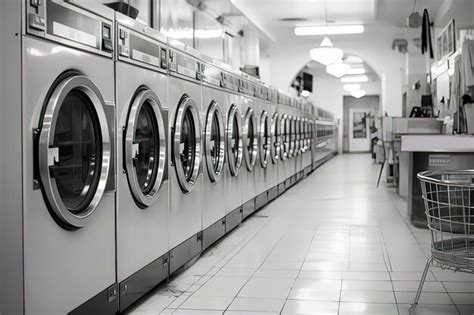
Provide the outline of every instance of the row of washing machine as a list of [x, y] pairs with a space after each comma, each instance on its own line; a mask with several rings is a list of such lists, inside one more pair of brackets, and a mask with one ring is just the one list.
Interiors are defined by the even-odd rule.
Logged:
[[113, 314], [124, 310], [239, 224], [244, 219], [282, 193], [335, 153], [336, 126], [331, 116], [308, 103], [285, 95], [204, 56], [185, 45], [169, 40], [158, 32], [104, 6], [72, 1], [28, 1], [19, 7], [24, 18], [21, 28], [21, 116], [18, 122], [18, 132], [7, 139], [2, 136], [2, 145], [21, 143], [21, 203], [16, 211], [22, 211], [21, 234], [21, 293], [22, 305], [15, 306], [12, 298], [0, 307], [0, 313], [53, 314]]

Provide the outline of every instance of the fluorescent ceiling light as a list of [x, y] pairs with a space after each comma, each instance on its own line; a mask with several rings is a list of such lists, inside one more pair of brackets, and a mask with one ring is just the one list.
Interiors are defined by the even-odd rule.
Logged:
[[361, 83], [368, 82], [368, 76], [366, 75], [361, 75], [359, 76], [345, 76], [341, 78], [341, 82], [344, 83]]
[[364, 68], [354, 68], [350, 67], [350, 68], [347, 72], [346, 74], [353, 75], [361, 75], [366, 73], [366, 69]]
[[343, 84], [343, 89], [351, 93], [352, 93], [361, 89], [361, 85], [359, 84], [345, 84], [344, 86]]
[[356, 98], [360, 98], [366, 95], [366, 91], [364, 90], [357, 90], [359, 91], [352, 92], [351, 95]]
[[328, 37], [325, 37], [318, 48], [311, 49], [310, 53], [310, 57], [314, 60], [326, 66], [330, 64], [337, 63], [342, 63], [343, 52], [341, 49], [333, 47], [332, 43]]
[[331, 25], [329, 26], [305, 26], [295, 27], [294, 31], [297, 36], [320, 35], [328, 35], [351, 34], [359, 34], [364, 32], [364, 25]]
[[326, 68], [326, 72], [331, 75], [336, 76], [334, 77], [340, 78], [345, 75], [346, 75], [349, 70], [350, 70], [350, 66], [347, 64], [340, 62], [342, 63], [336, 63], [327, 65]]
[[222, 37], [223, 32], [222, 29], [196, 29], [193, 34], [193, 29], [189, 28], [181, 28], [175, 29], [171, 28], [169, 29], [161, 29], [160, 31], [167, 36], [176, 39], [193, 39], [193, 35], [195, 38], [207, 39], [218, 38]]

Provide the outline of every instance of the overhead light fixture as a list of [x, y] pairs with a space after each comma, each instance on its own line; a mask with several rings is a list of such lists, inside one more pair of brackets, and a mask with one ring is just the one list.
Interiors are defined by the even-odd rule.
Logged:
[[344, 83], [361, 83], [368, 82], [368, 76], [366, 75], [361, 75], [359, 76], [345, 76], [341, 78], [341, 82]]
[[352, 93], [361, 89], [361, 85], [359, 84], [345, 84], [344, 86], [343, 84], [343, 89], [347, 91], [348, 92]]
[[332, 35], [355, 34], [360, 34], [364, 32], [364, 25], [331, 25], [329, 26], [303, 26], [295, 27], [294, 33], [298, 36], [323, 35]]
[[352, 96], [356, 98], [360, 98], [366, 95], [366, 91], [364, 90], [357, 90], [359, 91], [355, 91], [351, 93]]
[[334, 77], [340, 78], [345, 75], [347, 74], [350, 69], [350, 66], [347, 64], [340, 62], [339, 63], [335, 63], [327, 65], [326, 68], [326, 72], [331, 75], [336, 76]]
[[352, 64], [358, 63], [362, 63], [365, 61], [362, 58], [354, 56], [349, 56], [345, 57], [344, 61], [347, 63]]
[[333, 47], [332, 43], [328, 37], [325, 37], [318, 48], [311, 49], [310, 53], [310, 57], [314, 60], [326, 66], [330, 64], [338, 63], [342, 62], [343, 53], [342, 49], [337, 48]]
[[346, 74], [351, 75], [361, 75], [366, 74], [366, 69], [364, 68], [354, 68], [350, 67], [350, 68], [347, 72]]
[[301, 96], [305, 98], [309, 97], [310, 96], [310, 92], [306, 90], [302, 90], [304, 91], [301, 91]]
[[198, 29], [194, 30], [190, 28], [181, 28], [173, 29], [175, 28], [165, 29], [161, 28], [160, 32], [171, 38], [178, 39], [190, 39], [197, 38], [204, 39], [221, 38], [223, 34], [222, 29]]

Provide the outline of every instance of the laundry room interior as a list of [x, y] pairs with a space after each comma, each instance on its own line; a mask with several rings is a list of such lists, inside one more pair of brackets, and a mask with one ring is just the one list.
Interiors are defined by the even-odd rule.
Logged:
[[0, 13], [0, 315], [168, 315], [275, 315], [279, 314], [474, 315], [474, 0], [1, 0]]

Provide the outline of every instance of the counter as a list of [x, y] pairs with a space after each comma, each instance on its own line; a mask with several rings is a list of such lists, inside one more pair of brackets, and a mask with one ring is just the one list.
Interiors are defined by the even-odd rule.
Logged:
[[474, 136], [470, 135], [434, 135], [402, 135], [401, 140], [401, 151], [407, 157], [403, 163], [406, 163], [406, 169], [408, 189], [408, 215], [411, 219], [411, 223], [416, 226], [426, 228], [426, 221], [424, 203], [421, 197], [421, 187], [416, 176], [419, 172], [427, 170], [439, 170], [474, 169]]

